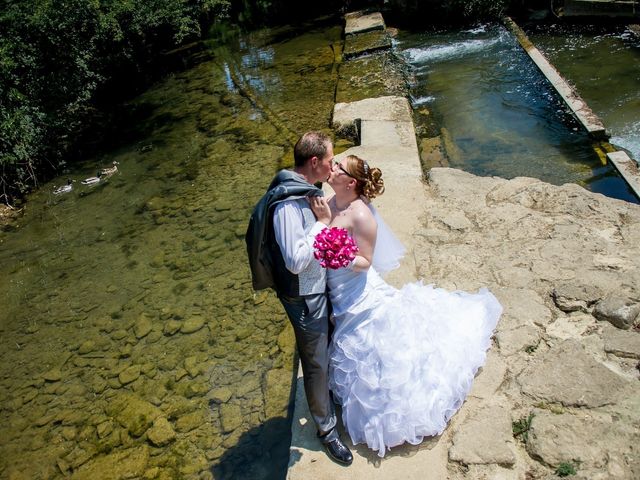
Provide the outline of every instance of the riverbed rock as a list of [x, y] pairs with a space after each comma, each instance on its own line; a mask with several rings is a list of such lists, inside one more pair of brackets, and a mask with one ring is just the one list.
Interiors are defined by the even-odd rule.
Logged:
[[219, 413], [222, 430], [225, 433], [231, 432], [241, 426], [243, 421], [242, 413], [241, 409], [239, 405], [229, 404], [222, 404], [219, 408]]
[[197, 410], [181, 416], [175, 422], [177, 431], [183, 433], [188, 432], [201, 426], [207, 422], [206, 418], [203, 412], [199, 410]]
[[150, 333], [152, 329], [153, 325], [151, 318], [147, 314], [143, 313], [138, 318], [134, 326], [134, 333], [137, 339], [141, 339]]
[[154, 420], [153, 425], [147, 432], [147, 437], [152, 444], [158, 447], [164, 446], [175, 440], [176, 434], [170, 422], [164, 417], [159, 417]]
[[43, 379], [48, 382], [57, 382], [61, 380], [62, 378], [62, 374], [60, 369], [59, 368], [55, 368], [48, 371], [43, 374]]
[[86, 340], [80, 345], [78, 349], [78, 353], [82, 355], [87, 354], [93, 352], [96, 348], [96, 342], [93, 340]]
[[196, 356], [191, 356], [186, 358], [185, 357], [184, 366], [185, 370], [186, 370], [191, 378], [194, 378], [201, 373], [201, 366]]
[[81, 467], [72, 474], [71, 479], [76, 480], [92, 479], [95, 480], [118, 480], [128, 478], [138, 478], [144, 473], [149, 459], [149, 448], [145, 445], [128, 449], [99, 457]]
[[175, 320], [171, 319], [173, 320], [167, 320], [164, 324], [164, 328], [161, 330], [163, 331], [165, 335], [173, 335], [179, 331], [182, 326], [182, 322], [177, 321], [179, 320]]
[[263, 388], [264, 402], [264, 410], [267, 418], [282, 417], [286, 417], [291, 394], [292, 378], [292, 372], [285, 369], [274, 369], [267, 372]]
[[218, 404], [225, 403], [229, 401], [233, 393], [230, 388], [226, 387], [221, 387], [213, 390], [209, 393], [208, 397], [211, 402]]
[[126, 385], [136, 380], [140, 377], [141, 371], [141, 367], [138, 365], [132, 365], [127, 368], [121, 372], [118, 376], [119, 381], [122, 385]]
[[624, 298], [610, 296], [603, 299], [597, 303], [594, 309], [593, 314], [598, 320], [607, 321], [618, 328], [626, 330], [633, 326], [640, 313], [640, 303]]
[[151, 426], [156, 418], [160, 417], [163, 413], [157, 407], [133, 394], [129, 393], [119, 393], [111, 400], [106, 409], [107, 414], [115, 418], [121, 425], [127, 429], [132, 436], [138, 437], [145, 433]]
[[188, 334], [196, 332], [204, 326], [205, 322], [205, 318], [200, 316], [193, 316], [185, 320], [180, 329], [180, 333]]

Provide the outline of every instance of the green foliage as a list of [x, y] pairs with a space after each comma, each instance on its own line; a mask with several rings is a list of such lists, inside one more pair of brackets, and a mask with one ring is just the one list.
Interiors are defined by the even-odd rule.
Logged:
[[514, 437], [520, 436], [523, 442], [527, 442], [528, 438], [528, 434], [534, 414], [530, 413], [527, 417], [523, 417], [516, 421], [512, 422], [512, 430]]
[[576, 475], [576, 469], [574, 465], [570, 462], [561, 462], [558, 466], [555, 471], [555, 474], [559, 476], [560, 477], [564, 477], [572, 475]]
[[0, 10], [0, 97], [0, 201], [7, 202], [36, 185], [39, 179], [64, 165], [64, 159], [75, 139], [94, 110], [96, 94], [114, 84], [120, 85], [145, 71], [159, 53], [200, 36], [202, 26], [226, 14], [231, 0], [17, 0], [4, 3]]
[[445, 0], [444, 5], [446, 10], [452, 15], [462, 15], [465, 19], [472, 20], [479, 20], [496, 18], [502, 14], [508, 4], [508, 0]]

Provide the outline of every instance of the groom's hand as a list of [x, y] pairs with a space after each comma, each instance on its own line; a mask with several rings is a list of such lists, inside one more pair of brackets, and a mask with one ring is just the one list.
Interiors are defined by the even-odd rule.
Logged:
[[331, 221], [331, 211], [329, 206], [325, 198], [319, 196], [309, 197], [308, 199], [312, 210], [318, 221], [325, 224], [325, 225], [329, 225]]

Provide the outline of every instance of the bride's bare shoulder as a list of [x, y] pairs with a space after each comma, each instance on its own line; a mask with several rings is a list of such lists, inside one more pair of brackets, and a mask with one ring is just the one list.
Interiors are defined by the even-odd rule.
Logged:
[[355, 220], [359, 223], [367, 222], [367, 223], [371, 222], [375, 223], [375, 219], [370, 209], [363, 201], [359, 200], [354, 204], [354, 216]]

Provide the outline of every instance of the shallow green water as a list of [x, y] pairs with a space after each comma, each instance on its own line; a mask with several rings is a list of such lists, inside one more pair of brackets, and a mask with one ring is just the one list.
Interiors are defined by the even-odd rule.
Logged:
[[[339, 25], [322, 25], [295, 36], [285, 31], [260, 32], [240, 39], [236, 45], [200, 53], [194, 68], [170, 76], [131, 103], [131, 122], [120, 127], [132, 141], [115, 150], [87, 160], [67, 175], [75, 181], [73, 192], [55, 196], [52, 188], [65, 182], [66, 175], [43, 187], [31, 197], [17, 228], [0, 234], [0, 275], [3, 280], [0, 317], [0, 408], [4, 433], [0, 437], [0, 477], [5, 478], [103, 478], [111, 469], [126, 468], [134, 475], [155, 478], [283, 478], [288, 458], [289, 428], [286, 418], [293, 373], [293, 338], [280, 305], [271, 294], [252, 293], [243, 237], [250, 211], [278, 168], [286, 164], [292, 139], [307, 129], [326, 129], [333, 106], [335, 83], [331, 43], [340, 39]], [[119, 173], [93, 187], [83, 187], [79, 181], [118, 160]]]

